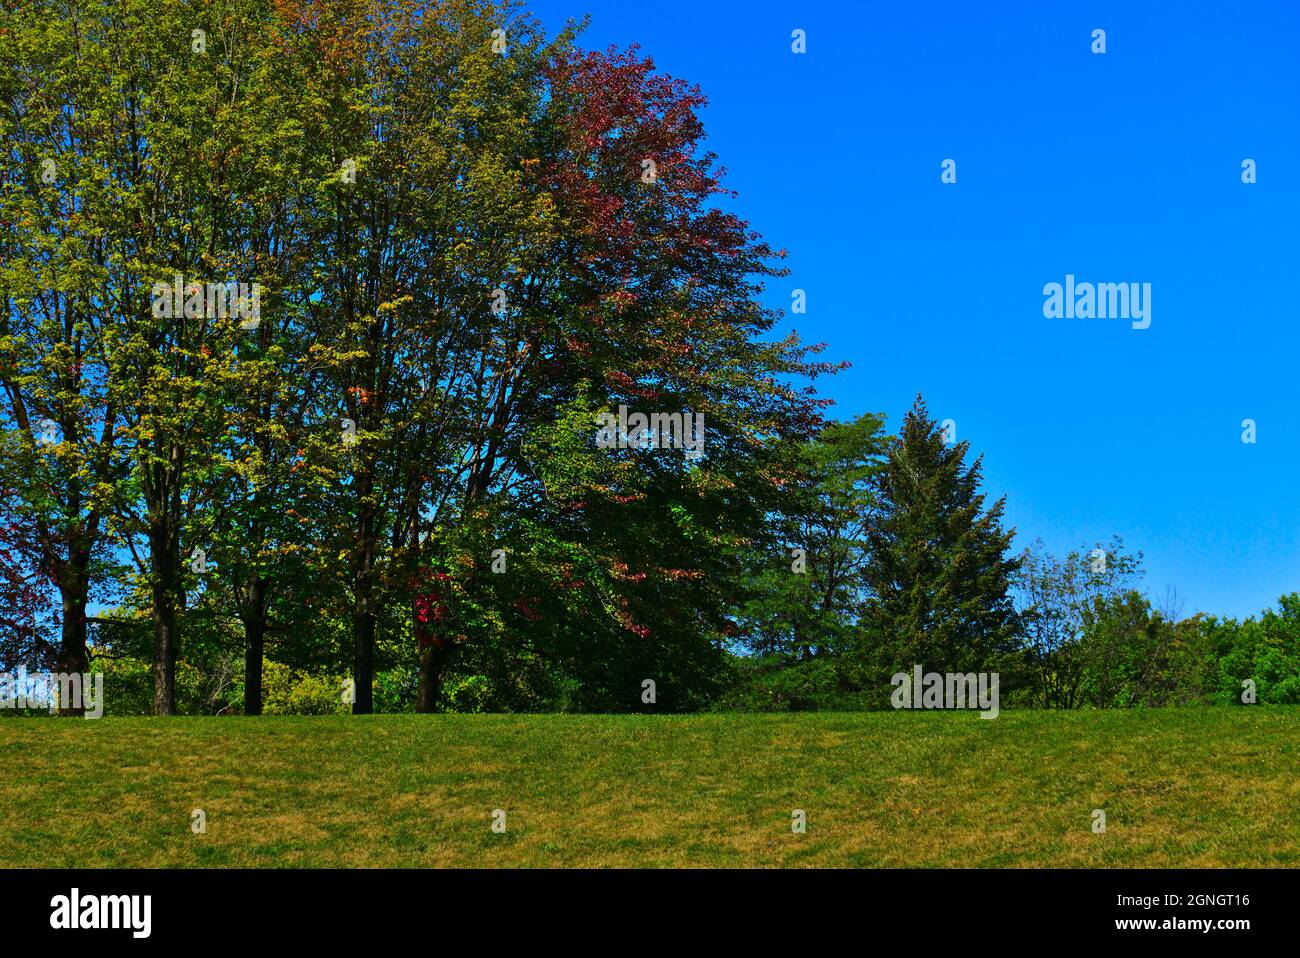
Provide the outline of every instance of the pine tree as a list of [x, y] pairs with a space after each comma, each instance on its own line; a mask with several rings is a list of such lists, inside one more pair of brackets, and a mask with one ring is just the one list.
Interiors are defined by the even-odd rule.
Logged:
[[966, 467], [967, 442], [947, 444], [942, 430], [931, 419], [919, 394], [892, 447], [879, 481], [878, 510], [868, 534], [872, 558], [866, 573], [873, 596], [866, 615], [869, 674], [887, 684], [889, 675], [920, 664], [928, 671], [964, 672], [984, 669], [995, 655], [1009, 649], [1015, 633], [1016, 616], [1008, 588], [1019, 561], [1007, 555], [1015, 531], [1002, 529], [1003, 498], [984, 509], [985, 496], [980, 491], [981, 458]]

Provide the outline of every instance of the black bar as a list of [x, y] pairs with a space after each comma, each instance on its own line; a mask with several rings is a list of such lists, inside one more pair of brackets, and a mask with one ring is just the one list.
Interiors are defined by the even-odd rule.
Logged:
[[[1192, 937], [1226, 947], [1257, 938], [1295, 937], [1297, 872], [1282, 870], [685, 870], [300, 870], [0, 870], [7, 945], [64, 940], [214, 944], [254, 933], [260, 947], [281, 944], [361, 945], [375, 949], [411, 934], [425, 942], [484, 939], [499, 943], [503, 936], [533, 936], [533, 949], [552, 939], [601, 940], [620, 947], [656, 940], [678, 944], [722, 935], [757, 941], [847, 934], [874, 947], [890, 942], [920, 947], [945, 942], [1025, 943], [1106, 941], [1177, 942], [1181, 948]], [[150, 895], [149, 938], [135, 938], [132, 929], [52, 929], [55, 896], [70, 897], [75, 887], [84, 910], [87, 896]], [[1117, 927], [1124, 921], [1154, 922], [1154, 927]], [[1245, 919], [1249, 927], [1222, 927]]]

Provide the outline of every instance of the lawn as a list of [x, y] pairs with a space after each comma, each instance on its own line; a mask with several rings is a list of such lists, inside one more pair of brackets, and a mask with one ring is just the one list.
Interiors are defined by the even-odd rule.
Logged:
[[[692, 716], [462, 715], [60, 720], [0, 719], [0, 866], [399, 867], [476, 866], [939, 866], [1188, 867], [1300, 865], [1300, 708], [1262, 707], [1059, 713], [1005, 711], [992, 722], [971, 713], [926, 712]], [[806, 834], [791, 832], [794, 809], [806, 812]], [[1105, 810], [1107, 831], [1092, 832], [1092, 810]], [[195, 808], [207, 815], [204, 835], [190, 829]], [[494, 808], [506, 812], [505, 833], [492, 831]]]

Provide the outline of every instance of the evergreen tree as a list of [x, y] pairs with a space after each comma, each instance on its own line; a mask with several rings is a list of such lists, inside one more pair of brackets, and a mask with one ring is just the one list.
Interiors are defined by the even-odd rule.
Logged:
[[1016, 616], [1008, 589], [1019, 560], [1007, 557], [1014, 530], [1002, 529], [1003, 498], [986, 509], [980, 487], [981, 459], [966, 467], [967, 442], [948, 444], [919, 395], [891, 448], [879, 481], [878, 509], [868, 532], [871, 560], [865, 574], [873, 596], [866, 613], [869, 673], [885, 687], [891, 674], [920, 664], [928, 671], [968, 671], [984, 669], [994, 655], [1010, 649], [1016, 630]]

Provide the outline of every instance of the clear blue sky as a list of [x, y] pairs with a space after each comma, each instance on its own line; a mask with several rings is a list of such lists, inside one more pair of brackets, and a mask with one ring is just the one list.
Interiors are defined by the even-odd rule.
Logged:
[[[807, 290], [808, 312], [789, 323], [854, 368], [822, 382], [840, 417], [883, 410], [894, 428], [917, 392], [983, 456], [988, 489], [1003, 494], [1020, 545], [1039, 535], [1056, 551], [1118, 535], [1147, 555], [1147, 587], [1157, 597], [1171, 584], [1191, 611], [1247, 615], [1300, 588], [1300, 303], [1300, 3], [920, 3], [915, 0], [798, 4], [760, 0], [650, 4], [624, 0], [535, 0], [528, 6], [553, 33], [570, 16], [593, 15], [584, 46], [639, 44], [663, 72], [698, 83], [710, 100], [704, 124], [739, 199], [728, 204], [788, 255], [791, 276], [770, 286], [768, 302], [788, 310], [792, 288]], [[1042, 287], [1069, 274], [1081, 281], [1152, 283], [1152, 326], [1134, 331], [1126, 321], [1044, 319]], [[1240, 182], [1244, 158], [1257, 160], [1258, 183]], [[957, 160], [957, 184], [940, 183], [945, 158]], [[807, 54], [790, 52], [795, 27], [807, 31]], [[1243, 444], [1241, 421], [1257, 421], [1257, 444]], [[1106, 54], [1090, 52], [1095, 28], [1106, 30]]]

